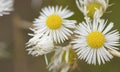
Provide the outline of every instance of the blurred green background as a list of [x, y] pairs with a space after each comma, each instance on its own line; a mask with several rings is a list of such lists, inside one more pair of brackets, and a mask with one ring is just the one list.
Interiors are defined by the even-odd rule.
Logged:
[[[5, 15], [2, 17], [0, 17], [0, 53], [1, 51], [0, 58], [0, 72], [48, 72], [43, 56], [35, 57], [28, 55], [26, 50], [25, 49], [25, 44], [28, 40], [30, 37], [26, 34], [31, 32], [28, 28], [32, 25], [32, 21], [39, 16], [40, 9], [46, 6], [52, 5], [53, 6], [59, 5], [60, 6], [62, 5], [63, 7], [68, 6], [68, 9], [75, 12], [75, 13], [76, 14], [69, 19], [74, 19], [78, 21], [78, 23], [83, 21], [84, 20], [83, 15], [78, 9], [76, 6], [75, 1], [76, 0], [15, 0], [14, 5], [14, 11], [9, 15]], [[72, 72], [120, 72], [120, 58], [116, 57], [114, 57], [110, 62], [106, 62], [106, 64], [102, 65], [95, 65], [97, 66], [86, 64], [84, 61], [80, 60], [79, 59], [78, 65], [79, 63], [78, 67]], [[111, 11], [113, 12], [109, 13], [106, 12], [102, 18], [103, 18], [109, 21], [110, 22], [114, 22], [115, 24], [115, 25], [114, 29], [118, 29], [120, 32], [120, 0], [110, 0], [110, 4], [115, 4], [110, 7], [109, 7], [107, 11]]]

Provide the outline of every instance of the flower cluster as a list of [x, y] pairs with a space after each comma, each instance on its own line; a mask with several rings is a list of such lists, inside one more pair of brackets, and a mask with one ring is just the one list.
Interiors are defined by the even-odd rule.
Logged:
[[[118, 50], [119, 42], [119, 33], [117, 29], [113, 30], [114, 24], [113, 22], [107, 23], [109, 22], [101, 18], [107, 9], [109, 5], [109, 0], [74, 0], [76, 1], [76, 5], [81, 12], [83, 13], [85, 21], [82, 22], [77, 24], [77, 21], [75, 20], [70, 20], [69, 17], [70, 17], [75, 13], [70, 10], [68, 10], [68, 7], [63, 8], [62, 6], [49, 6], [42, 9], [41, 10], [40, 15], [33, 23], [34, 28], [30, 30], [34, 31], [33, 32], [33, 34], [28, 34], [32, 36], [32, 38], [28, 41], [27, 46], [28, 48], [27, 49], [28, 53], [34, 56], [45, 55], [46, 62], [50, 71], [56, 72], [60, 71], [61, 72], [68, 72], [70, 68], [72, 68], [76, 62], [80, 59], [81, 60], [83, 60], [89, 64], [95, 64], [93, 65], [99, 64], [100, 66], [103, 62], [104, 65], [106, 61], [111, 61], [109, 60], [113, 58], [112, 54], [107, 50]], [[47, 54], [53, 52], [54, 54], [52, 58], [51, 57], [51, 62], [49, 63], [46, 57]]]
[[13, 6], [14, 0], [0, 0], [0, 16], [6, 15], [10, 14], [10, 11], [13, 11]]

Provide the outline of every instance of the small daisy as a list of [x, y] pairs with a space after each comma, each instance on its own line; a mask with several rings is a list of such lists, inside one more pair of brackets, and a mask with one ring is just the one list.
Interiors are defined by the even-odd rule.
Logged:
[[71, 65], [63, 62], [57, 65], [52, 68], [52, 72], [69, 72], [70, 66]]
[[86, 16], [93, 18], [94, 14], [97, 8], [99, 11], [99, 13], [100, 17], [101, 17], [108, 7], [109, 5], [109, 0], [76, 0], [76, 2], [77, 6], [82, 13]]
[[34, 26], [36, 26], [36, 33], [41, 33], [51, 36], [52, 39], [57, 43], [62, 43], [66, 40], [68, 40], [68, 36], [72, 36], [70, 35], [74, 33], [72, 31], [71, 28], [72, 30], [75, 26], [76, 21], [74, 20], [68, 20], [67, 18], [72, 16], [74, 13], [69, 10], [67, 10], [67, 8], [62, 9], [61, 5], [59, 8], [59, 6], [53, 7], [54, 6], [50, 6], [43, 8], [41, 13], [40, 11], [40, 15], [39, 18], [34, 21]]
[[[32, 48], [28, 48], [27, 51], [30, 51], [28, 53], [34, 56], [44, 55], [53, 51], [54, 50], [54, 46], [53, 41], [51, 38], [51, 37], [45, 35], [41, 36], [42, 35], [36, 35], [36, 33], [33, 37], [33, 38], [30, 39], [27, 44], [27, 47], [31, 47]], [[42, 37], [39, 37], [40, 36]]]
[[13, 11], [13, 2], [15, 1], [11, 0], [0, 0], [0, 16], [3, 16], [5, 14], [10, 14], [10, 11]]
[[77, 35], [76, 34], [77, 38], [71, 43], [73, 43], [73, 47], [76, 51], [79, 59], [83, 59], [84, 60], [89, 64], [94, 64], [98, 63], [100, 65], [102, 62], [104, 65], [105, 61], [110, 61], [111, 58], [112, 60], [113, 56], [106, 50], [118, 50], [117, 46], [119, 46], [119, 32], [116, 30], [111, 31], [112, 27], [113, 29], [113, 24], [111, 21], [107, 26], [107, 21], [106, 21], [102, 19], [94, 18], [92, 22], [90, 19], [86, 18], [86, 22], [83, 22], [79, 24], [79, 27], [78, 25], [75, 32]]
[[71, 49], [71, 44], [70, 46], [62, 47], [60, 47], [56, 48], [55, 53], [49, 65], [48, 66], [50, 72], [51, 70], [57, 72], [59, 71], [56, 71], [60, 69], [61, 71], [62, 72], [65, 70], [66, 70], [66, 72], [68, 71], [71, 65], [72, 64], [73, 64], [76, 59], [76, 55], [73, 49]]

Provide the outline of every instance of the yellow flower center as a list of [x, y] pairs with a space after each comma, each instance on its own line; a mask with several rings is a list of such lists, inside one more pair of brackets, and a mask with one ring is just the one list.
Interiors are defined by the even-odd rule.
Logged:
[[59, 15], [55, 14], [53, 14], [49, 16], [48, 17], [46, 21], [46, 25], [51, 29], [57, 29], [61, 27], [62, 23], [62, 19]]
[[93, 32], [91, 32], [87, 37], [87, 41], [88, 45], [92, 48], [97, 48], [95, 49], [102, 47], [103, 46], [105, 42], [105, 38], [103, 34], [101, 32], [95, 31]]
[[87, 5], [88, 15], [87, 13], [88, 17], [92, 17], [91, 18], [93, 17], [97, 7], [97, 9], [100, 9], [102, 7], [103, 8], [101, 4], [97, 3], [91, 3]]

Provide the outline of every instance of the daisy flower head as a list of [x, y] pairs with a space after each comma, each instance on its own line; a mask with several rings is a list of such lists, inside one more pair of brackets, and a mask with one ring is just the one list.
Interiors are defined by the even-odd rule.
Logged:
[[3, 16], [5, 14], [6, 15], [10, 14], [10, 11], [13, 11], [13, 4], [14, 0], [0, 0], [0, 16]]
[[72, 48], [70, 47], [72, 46], [60, 47], [58, 46], [55, 51], [55, 53], [49, 65], [48, 66], [50, 72], [52, 70], [54, 72], [58, 72], [58, 70], [61, 70], [61, 72], [64, 72], [65, 69], [66, 71], [67, 72], [71, 66], [71, 64], [73, 64], [75, 62], [76, 58], [76, 54]]
[[113, 30], [112, 32], [111, 28], [112, 29], [114, 24], [111, 21], [108, 25], [107, 23], [108, 22], [102, 19], [96, 18], [95, 18], [92, 20], [91, 20], [88, 18], [86, 18], [86, 22], [83, 22], [79, 24], [80, 25], [76, 27], [75, 33], [77, 34], [76, 36], [77, 38], [71, 43], [73, 43], [73, 47], [76, 51], [79, 59], [83, 59], [84, 60], [89, 64], [95, 64], [93, 65], [99, 64], [99, 66], [102, 62], [104, 65], [105, 61], [110, 61], [111, 58], [112, 60], [113, 56], [107, 51], [110, 50], [118, 50], [117, 46], [119, 46], [119, 32], [117, 30]]
[[60, 64], [55, 66], [52, 70], [52, 72], [69, 72], [70, 66], [71, 65], [63, 62], [61, 63]]
[[[28, 54], [34, 55], [33, 56], [45, 55], [45, 54], [52, 52], [54, 50], [54, 44], [53, 44], [53, 41], [50, 36], [43, 35], [43, 36], [42, 35], [41, 36], [39, 35], [39, 36], [37, 34], [34, 35], [33, 38], [32, 38], [28, 41], [28, 43], [27, 43], [27, 47], [31, 47], [26, 50], [28, 51]], [[40, 36], [40, 37], [39, 36]]]
[[73, 29], [75, 26], [76, 21], [74, 20], [68, 20], [67, 18], [71, 17], [74, 13], [67, 9], [67, 6], [66, 8], [62, 8], [62, 6], [55, 6], [57, 7], [52, 6], [48, 6], [48, 7], [43, 8], [41, 12], [40, 11], [40, 15], [39, 18], [34, 21], [34, 26], [36, 26], [36, 33], [41, 33], [51, 36], [51, 37], [55, 43], [63, 43], [64, 41], [69, 39], [68, 37], [72, 35], [70, 34], [74, 34], [73, 33], [71, 29]]
[[76, 2], [77, 6], [82, 13], [86, 16], [92, 18], [93, 18], [94, 14], [97, 9], [99, 10], [99, 13], [100, 17], [101, 17], [108, 7], [109, 5], [109, 0], [76, 0]]

